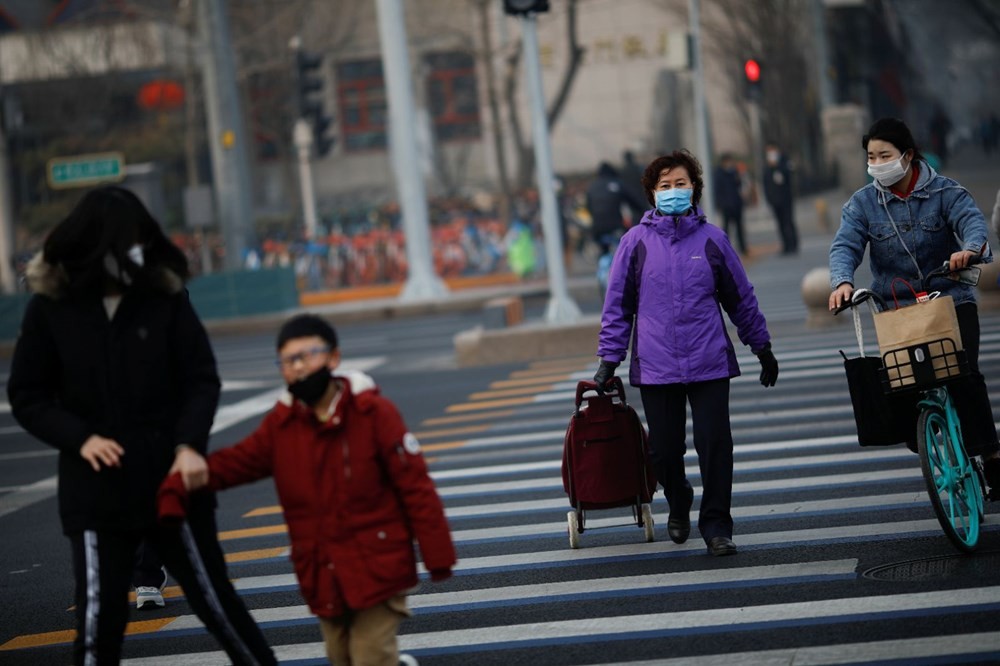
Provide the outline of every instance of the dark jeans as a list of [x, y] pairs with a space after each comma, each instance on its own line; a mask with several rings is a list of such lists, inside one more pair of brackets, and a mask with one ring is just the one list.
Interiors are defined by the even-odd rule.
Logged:
[[978, 306], [974, 303], [956, 304], [956, 313], [961, 333], [962, 343], [970, 367], [971, 375], [968, 379], [953, 383], [949, 387], [962, 423], [964, 444], [969, 455], [990, 455], [1000, 449], [987, 387], [984, 376], [979, 372], [978, 361], [980, 342], [980, 325], [978, 317]]
[[798, 235], [794, 220], [793, 202], [789, 202], [771, 206], [775, 216], [782, 245], [782, 253], [787, 254], [795, 254], [798, 250]]
[[729, 378], [696, 383], [640, 386], [640, 393], [649, 430], [651, 461], [658, 481], [664, 488], [672, 517], [686, 517], [693, 500], [692, 488], [686, 476], [683, 457], [686, 451], [686, 430], [687, 402], [691, 405], [694, 446], [697, 452], [702, 483], [702, 494], [698, 523], [699, 531], [706, 542], [717, 536], [732, 537], [733, 527], [731, 508], [733, 469], [733, 447], [729, 411], [729, 394], [730, 382]]
[[233, 664], [244, 665], [254, 664], [269, 665], [277, 663], [271, 650], [228, 579], [223, 553], [217, 540], [214, 511], [209, 508], [194, 508], [180, 528], [158, 528], [145, 532], [130, 532], [91, 530], [70, 535], [76, 581], [76, 614], [77, 636], [74, 642], [74, 660], [76, 664], [119, 664], [123, 636], [129, 613], [128, 595], [138, 546], [144, 541], [159, 555], [171, 574], [182, 586], [190, 606], [223, 647]]
[[743, 216], [743, 209], [733, 210], [727, 210], [723, 209], [722, 213], [724, 225], [723, 229], [732, 241], [733, 235], [730, 231], [731, 226], [735, 228], [735, 238], [736, 242], [735, 246], [741, 254], [747, 255], [747, 245], [745, 240]]

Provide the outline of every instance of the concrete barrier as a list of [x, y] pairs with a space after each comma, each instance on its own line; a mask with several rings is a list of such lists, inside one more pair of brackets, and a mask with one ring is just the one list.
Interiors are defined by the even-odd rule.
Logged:
[[598, 335], [600, 328], [600, 315], [592, 315], [572, 324], [554, 324], [534, 323], [493, 330], [488, 330], [481, 326], [456, 334], [453, 339], [456, 359], [459, 368], [536, 360], [541, 359], [596, 354]]
[[523, 323], [524, 317], [523, 301], [520, 296], [514, 295], [494, 298], [485, 302], [483, 306], [483, 316], [484, 326], [490, 329], [505, 328]]

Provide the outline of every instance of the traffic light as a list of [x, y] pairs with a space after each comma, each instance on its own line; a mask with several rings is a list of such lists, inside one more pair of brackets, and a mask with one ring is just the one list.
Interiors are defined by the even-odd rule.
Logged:
[[325, 114], [322, 95], [324, 84], [324, 79], [319, 71], [324, 57], [318, 54], [311, 54], [301, 50], [296, 50], [296, 65], [297, 109], [299, 117], [309, 120], [313, 128], [314, 144], [317, 155], [322, 157], [329, 153], [335, 143], [334, 139], [326, 137], [326, 133], [332, 124], [332, 118]]
[[526, 15], [530, 13], [539, 13], [549, 11], [549, 0], [504, 0], [504, 9], [507, 14], [516, 15]]
[[762, 69], [759, 61], [753, 58], [748, 58], [744, 64], [745, 86], [745, 93], [747, 98], [751, 100], [756, 101], [760, 99], [761, 73]]

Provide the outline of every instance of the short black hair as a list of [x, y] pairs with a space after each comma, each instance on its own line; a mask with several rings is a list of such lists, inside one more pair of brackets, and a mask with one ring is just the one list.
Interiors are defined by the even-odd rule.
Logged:
[[278, 334], [276, 346], [278, 350], [282, 349], [287, 342], [292, 339], [317, 336], [321, 338], [330, 346], [331, 350], [337, 349], [338, 343], [337, 335], [332, 325], [318, 315], [307, 313], [292, 317], [283, 324]]
[[685, 148], [656, 158], [647, 166], [641, 179], [641, 183], [645, 191], [649, 203], [655, 207], [655, 198], [653, 193], [663, 170], [681, 167], [687, 171], [693, 185], [692, 204], [696, 206], [699, 204], [704, 185], [702, 175], [702, 169], [697, 159]]
[[902, 153], [913, 149], [915, 159], [924, 159], [918, 148], [911, 132], [905, 122], [897, 118], [889, 117], [883, 117], [874, 122], [862, 138], [862, 147], [866, 152], [870, 140], [881, 140], [890, 143]]

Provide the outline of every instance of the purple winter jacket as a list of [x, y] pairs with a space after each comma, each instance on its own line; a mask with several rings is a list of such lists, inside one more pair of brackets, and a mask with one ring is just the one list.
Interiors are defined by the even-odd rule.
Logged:
[[720, 311], [720, 304], [738, 330], [740, 340], [756, 353], [769, 346], [770, 336], [751, 284], [737, 255], [723, 231], [708, 223], [701, 209], [694, 214], [674, 217], [655, 210], [647, 211], [639, 224], [624, 235], [614, 257], [603, 309], [598, 354], [603, 360], [617, 362], [624, 360], [631, 334], [633, 341], [629, 378], [632, 385], [687, 383], [734, 377], [740, 374], [735, 352]]

